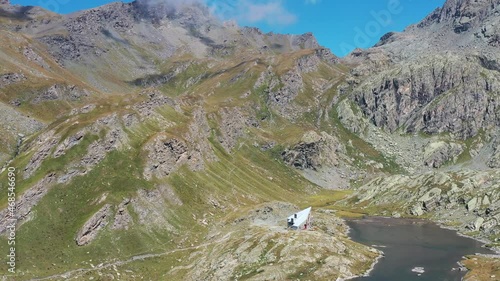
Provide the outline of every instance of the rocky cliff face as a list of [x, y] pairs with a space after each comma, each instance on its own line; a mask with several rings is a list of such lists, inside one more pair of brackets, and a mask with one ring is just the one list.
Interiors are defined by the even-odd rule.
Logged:
[[[404, 32], [386, 34], [374, 47], [367, 50], [356, 50], [343, 60], [354, 66], [346, 83], [348, 101], [343, 102], [338, 106], [344, 126], [377, 148], [395, 156], [397, 162], [411, 172], [410, 176], [398, 175], [390, 178], [380, 177], [360, 187], [345, 204], [366, 204], [365, 209], [378, 208], [377, 214], [399, 216], [405, 213], [412, 216], [428, 215], [445, 224], [452, 224], [463, 232], [474, 232], [479, 236], [495, 240], [498, 235], [497, 207], [498, 199], [492, 199], [498, 191], [498, 175], [494, 169], [497, 162], [500, 93], [498, 75], [498, 48], [500, 1], [489, 1], [447, 0], [443, 7], [436, 10], [418, 24], [408, 27]], [[416, 151], [413, 155], [403, 150]]]
[[[360, 108], [363, 117], [368, 119], [372, 124], [391, 133], [423, 133], [429, 135], [447, 135], [448, 142], [464, 141], [485, 132], [494, 136], [500, 123], [499, 108], [500, 96], [497, 65], [500, 60], [494, 38], [500, 34], [496, 28], [500, 10], [498, 1], [447, 1], [443, 7], [438, 9], [418, 24], [408, 27], [404, 32], [387, 34], [377, 45], [368, 50], [357, 50], [343, 60], [355, 65], [348, 82], [352, 90], [351, 100]], [[450, 151], [444, 158], [453, 158], [455, 153]], [[485, 153], [488, 141], [482, 144]]]
[[399, 64], [381, 73], [371, 76], [354, 91], [354, 100], [360, 107], [368, 118], [376, 125], [387, 129], [392, 132], [400, 128], [407, 132], [413, 132], [420, 131], [431, 134], [435, 134], [447, 132], [455, 134], [458, 138], [465, 139], [475, 136], [482, 129], [488, 129], [500, 125], [500, 116], [498, 116], [500, 98], [498, 94], [500, 84], [498, 78], [497, 71], [488, 69], [482, 66], [479, 58], [472, 56], [466, 57], [456, 54], [444, 56], [436, 55], [425, 57]]

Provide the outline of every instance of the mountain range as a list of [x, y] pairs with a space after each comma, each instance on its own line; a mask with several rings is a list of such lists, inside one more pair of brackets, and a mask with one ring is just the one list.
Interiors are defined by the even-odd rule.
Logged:
[[[63, 16], [40, 8], [0, 3], [0, 133], [1, 194], [7, 194], [8, 167], [17, 169], [17, 280], [117, 279], [182, 280], [329, 280], [365, 274], [380, 252], [349, 240], [343, 217], [367, 215], [428, 218], [485, 242], [493, 249], [500, 248], [500, 0], [450, 0], [418, 23], [400, 32], [386, 33], [372, 49], [357, 49], [341, 59], [319, 44], [312, 33], [289, 35], [264, 32], [217, 19], [203, 3], [173, 5], [163, 1], [137, 0], [128, 4], [119, 2]], [[313, 205], [315, 232], [284, 232], [284, 219], [301, 208]], [[7, 252], [8, 198], [0, 198], [0, 252]]]

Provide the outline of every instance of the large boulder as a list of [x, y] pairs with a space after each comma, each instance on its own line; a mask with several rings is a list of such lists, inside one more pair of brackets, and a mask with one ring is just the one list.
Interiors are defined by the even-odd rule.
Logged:
[[423, 208], [428, 211], [430, 211], [434, 209], [439, 205], [439, 202], [441, 198], [441, 194], [442, 190], [438, 188], [433, 188], [421, 197], [418, 201], [423, 203], [422, 204]]
[[443, 141], [439, 141], [441, 142], [432, 143], [425, 149], [424, 156], [424, 161], [425, 165], [434, 168], [439, 168], [447, 162], [453, 161], [452, 162], [456, 161], [457, 157], [464, 151], [461, 145], [454, 143], [447, 143]]

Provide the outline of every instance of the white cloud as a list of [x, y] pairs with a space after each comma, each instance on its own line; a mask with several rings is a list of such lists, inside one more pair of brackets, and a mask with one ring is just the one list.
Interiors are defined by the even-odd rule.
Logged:
[[271, 1], [273, 2], [259, 4], [247, 3], [244, 7], [245, 12], [242, 16], [247, 20], [252, 23], [264, 21], [271, 24], [290, 24], [296, 22], [296, 16], [291, 13], [284, 8], [281, 1]]
[[264, 22], [270, 25], [287, 25], [295, 23], [298, 17], [286, 9], [283, 0], [261, 0], [257, 1], [245, 0], [228, 0], [222, 1], [212, 0], [208, 0], [207, 3], [215, 14], [227, 20], [230, 19], [234, 19], [241, 23], [248, 24]]
[[313, 5], [318, 3], [322, 1], [320, 0], [305, 0], [305, 3], [308, 4], [313, 4]]

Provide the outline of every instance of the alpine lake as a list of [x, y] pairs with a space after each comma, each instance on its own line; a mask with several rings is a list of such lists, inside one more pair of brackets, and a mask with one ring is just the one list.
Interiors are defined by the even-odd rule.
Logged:
[[485, 254], [493, 254], [491, 250], [484, 248], [482, 242], [458, 235], [455, 231], [442, 228], [430, 221], [411, 219], [398, 219], [390, 218], [371, 217], [355, 220], [348, 220], [347, 223], [351, 229], [349, 236], [356, 242], [371, 246], [385, 252], [368, 276], [350, 279], [360, 281], [415, 281], [419, 280], [440, 281], [460, 281], [465, 276], [466, 272], [460, 270], [459, 262], [464, 256], [478, 253]]

